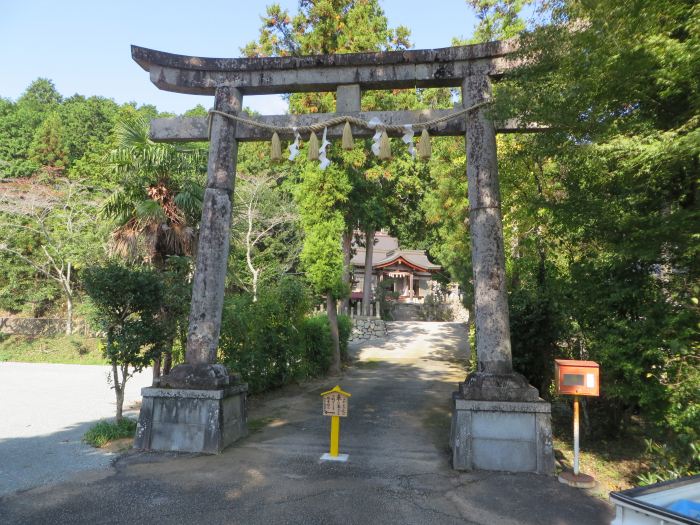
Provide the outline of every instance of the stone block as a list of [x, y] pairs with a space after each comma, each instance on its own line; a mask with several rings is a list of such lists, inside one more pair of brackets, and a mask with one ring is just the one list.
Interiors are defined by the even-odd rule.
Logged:
[[504, 439], [520, 441], [526, 441], [531, 439], [534, 434], [534, 420], [530, 414], [518, 413], [511, 413], [506, 416], [501, 412], [480, 412], [473, 413], [471, 430], [473, 438], [490, 439]]
[[[472, 443], [473, 451], [473, 468], [481, 470], [521, 472], [537, 472], [537, 456], [534, 442], [528, 441], [516, 441], [492, 439], [473, 439]], [[507, 450], [509, 454], [503, 454], [503, 450]]]
[[456, 391], [453, 401], [453, 413], [450, 440], [453, 468], [460, 470], [490, 470], [516, 472], [531, 472], [552, 475], [554, 471], [554, 463], [551, 432], [551, 405], [543, 400], [518, 402], [508, 401], [490, 401], [465, 399]]
[[136, 432], [134, 448], [149, 450], [190, 452], [217, 454], [247, 433], [246, 420], [246, 404], [247, 384], [241, 384], [215, 390], [172, 389], [150, 387], [142, 389], [143, 400]]
[[178, 365], [173, 368], [170, 374], [162, 376], [156, 380], [156, 386], [163, 388], [182, 389], [219, 389], [236, 382], [237, 378], [230, 376], [225, 366], [220, 364], [210, 364], [206, 363], [196, 364], [183, 363]]
[[527, 401], [535, 401], [540, 400], [537, 389], [530, 385], [525, 377], [520, 374], [512, 372], [503, 374], [498, 374], [479, 371], [469, 375], [464, 382], [459, 385], [461, 397], [465, 399], [478, 400]]

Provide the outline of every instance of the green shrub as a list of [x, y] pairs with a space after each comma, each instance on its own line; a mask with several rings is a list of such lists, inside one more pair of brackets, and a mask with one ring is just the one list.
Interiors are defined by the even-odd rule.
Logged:
[[100, 421], [87, 431], [83, 438], [85, 442], [95, 447], [102, 447], [112, 441], [117, 439], [133, 437], [138, 423], [134, 420], [129, 418], [123, 418], [117, 422]]
[[252, 294], [242, 294], [227, 298], [224, 307], [220, 345], [222, 361], [231, 369], [237, 371], [247, 381], [252, 392], [260, 392], [283, 385], [304, 374], [304, 349], [301, 343], [300, 331], [310, 304], [307, 291], [298, 279], [285, 278], [277, 286], [259, 289], [257, 301], [253, 301]]
[[333, 344], [327, 316], [323, 315], [306, 318], [301, 326], [301, 344], [303, 345], [306, 364], [306, 374], [309, 376], [321, 375], [327, 371], [332, 361], [332, 352]]
[[540, 395], [548, 400], [550, 387], [553, 380], [554, 362], [555, 357], [568, 357], [557, 351], [557, 345], [562, 333], [562, 319], [551, 297], [544, 291], [519, 288], [514, 290], [509, 294], [510, 326], [513, 366], [515, 370], [525, 375], [529, 382], [538, 389]]
[[[333, 347], [327, 315], [307, 317], [311, 305], [308, 292], [299, 279], [285, 278], [276, 286], [270, 286], [259, 289], [257, 301], [253, 301], [252, 295], [246, 293], [228, 297], [225, 301], [220, 341], [220, 359], [232, 370], [238, 372], [248, 384], [251, 392], [262, 392], [292, 382], [326, 373], [331, 363]], [[346, 356], [351, 323], [347, 316], [339, 316], [339, 327], [341, 356]]]
[[376, 290], [376, 299], [379, 304], [381, 319], [388, 321], [393, 321], [393, 308], [399, 296], [399, 292], [393, 292], [393, 286], [397, 279], [388, 278], [381, 281], [379, 283]]
[[131, 267], [115, 262], [111, 262], [102, 266], [91, 266], [82, 271], [83, 287], [89, 296], [93, 306], [92, 326], [104, 333], [104, 355], [111, 362], [113, 371], [110, 378], [116, 397], [116, 419], [121, 421], [126, 382], [131, 376], [149, 365], [158, 352], [158, 346], [165, 334], [163, 325], [159, 320], [164, 298], [164, 285], [161, 277], [156, 270], [144, 267]]
[[650, 439], [646, 440], [647, 454], [650, 459], [647, 472], [638, 476], [638, 481], [642, 486], [686, 476], [697, 475], [700, 471], [700, 443], [689, 443], [687, 447], [683, 447], [680, 443], [672, 444], [665, 443], [661, 444]]

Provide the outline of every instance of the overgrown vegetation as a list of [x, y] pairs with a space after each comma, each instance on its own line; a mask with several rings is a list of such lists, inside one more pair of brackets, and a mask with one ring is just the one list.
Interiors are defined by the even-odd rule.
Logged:
[[[299, 279], [285, 278], [276, 286], [259, 288], [256, 301], [252, 293], [243, 293], [229, 298], [225, 303], [220, 344], [221, 359], [231, 370], [241, 374], [252, 392], [261, 392], [292, 382], [327, 373], [332, 363], [333, 353], [333, 342], [327, 317], [323, 316], [308, 317], [311, 307], [311, 298], [309, 292]], [[339, 316], [340, 338], [341, 349], [346, 350], [350, 331], [350, 320], [344, 316]]]

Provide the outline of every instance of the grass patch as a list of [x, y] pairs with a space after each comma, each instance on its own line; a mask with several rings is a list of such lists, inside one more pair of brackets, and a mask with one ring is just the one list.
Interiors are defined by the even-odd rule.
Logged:
[[41, 337], [33, 337], [14, 335], [0, 336], [0, 362], [6, 361], [36, 363], [82, 364], [91, 365], [103, 365], [108, 364], [98, 347], [98, 339], [79, 335], [73, 335], [69, 336], [61, 335]]
[[113, 422], [101, 421], [96, 424], [87, 431], [83, 438], [85, 442], [95, 447], [100, 448], [108, 444], [114, 440], [133, 437], [138, 423], [134, 420], [129, 418], [123, 418], [119, 423]]

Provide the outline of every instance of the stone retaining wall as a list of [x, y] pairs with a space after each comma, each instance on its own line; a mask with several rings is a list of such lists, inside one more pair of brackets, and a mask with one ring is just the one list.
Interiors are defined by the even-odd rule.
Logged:
[[[66, 319], [58, 318], [31, 318], [9, 317], [0, 317], [0, 334], [8, 334], [29, 336], [33, 337], [59, 335], [65, 333]], [[73, 333], [79, 333], [85, 335], [89, 335], [89, 329], [85, 323], [81, 321], [74, 320], [73, 325]]]
[[372, 317], [366, 317], [358, 316], [352, 318], [352, 331], [350, 336], [349, 343], [357, 343], [367, 341], [371, 339], [384, 338], [387, 336], [387, 330], [385, 321]]

